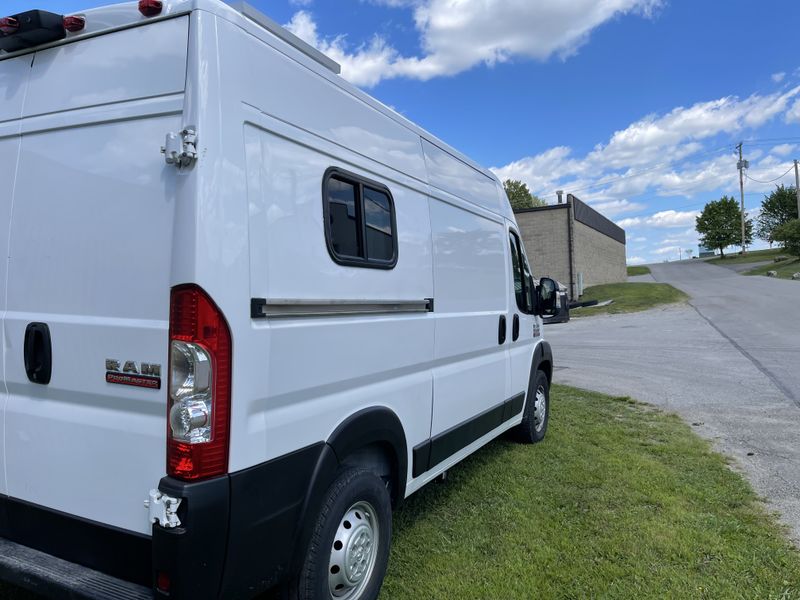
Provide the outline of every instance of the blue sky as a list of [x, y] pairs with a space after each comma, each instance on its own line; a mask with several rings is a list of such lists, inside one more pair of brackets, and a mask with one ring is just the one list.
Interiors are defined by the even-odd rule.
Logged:
[[[695, 248], [694, 217], [706, 202], [726, 194], [739, 196], [734, 145], [743, 140], [751, 167], [746, 185], [747, 210], [756, 212], [764, 193], [775, 186], [753, 180], [793, 183], [792, 159], [800, 157], [800, 61], [792, 28], [800, 21], [800, 1], [780, 0], [758, 3], [745, 0], [367, 0], [249, 0], [256, 6], [343, 64], [343, 76], [500, 175], [524, 180], [534, 192], [554, 203], [557, 188], [572, 192], [623, 226], [628, 233], [628, 256], [631, 263], [677, 259], [679, 248]], [[105, 4], [94, 0], [14, 1], [3, 3], [8, 14], [36, 6], [63, 13]]]

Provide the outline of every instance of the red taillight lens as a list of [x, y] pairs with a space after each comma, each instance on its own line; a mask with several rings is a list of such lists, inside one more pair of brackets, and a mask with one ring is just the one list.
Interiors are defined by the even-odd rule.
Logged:
[[73, 33], [81, 31], [85, 28], [86, 21], [84, 17], [76, 16], [68, 16], [64, 17], [63, 24], [66, 30]]
[[194, 285], [174, 287], [171, 296], [170, 319], [170, 354], [168, 396], [168, 424], [167, 471], [170, 476], [184, 480], [197, 480], [221, 475], [227, 472], [228, 460], [231, 387], [231, 334], [224, 316], [216, 305], [202, 289]]
[[141, 14], [146, 17], [152, 17], [157, 16], [162, 13], [163, 7], [163, 3], [159, 0], [139, 0], [138, 9]]
[[19, 24], [18, 20], [12, 17], [8, 17], [4, 18], [0, 18], [0, 32], [4, 35], [9, 35], [16, 32], [19, 28]]

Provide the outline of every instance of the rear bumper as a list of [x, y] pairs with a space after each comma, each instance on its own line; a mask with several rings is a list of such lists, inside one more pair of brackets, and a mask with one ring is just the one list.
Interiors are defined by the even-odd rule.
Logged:
[[[163, 477], [158, 488], [164, 494], [183, 500], [177, 512], [182, 525], [169, 530], [154, 524], [151, 538], [124, 531], [41, 507], [0, 496], [0, 578], [51, 598], [151, 598], [175, 600], [252, 597], [280, 583], [291, 570], [294, 551], [307, 535], [305, 513], [314, 511], [319, 494], [313, 484], [318, 479], [326, 490], [327, 474], [335, 474], [337, 463], [331, 448], [322, 442], [263, 464], [207, 481], [190, 483]], [[169, 580], [169, 593], [151, 587], [160, 577]]]
[[47, 597], [94, 600], [105, 600], [112, 598], [123, 600], [149, 600], [153, 598], [150, 588], [116, 578], [98, 571], [69, 562], [37, 550], [0, 538], [0, 578], [16, 585]]

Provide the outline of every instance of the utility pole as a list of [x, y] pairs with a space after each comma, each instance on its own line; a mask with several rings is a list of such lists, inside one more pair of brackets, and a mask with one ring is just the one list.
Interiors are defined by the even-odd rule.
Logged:
[[795, 159], [794, 164], [796, 179], [796, 192], [798, 207], [798, 217], [800, 217], [800, 168], [798, 167], [799, 161]]
[[682, 260], [682, 248], [679, 248], [679, 260], [683, 261]]
[[746, 216], [745, 209], [744, 186], [744, 170], [749, 168], [749, 162], [743, 159], [743, 143], [742, 142], [737, 146], [739, 154], [739, 160], [737, 164], [739, 171], [741, 202], [741, 225], [742, 247], [742, 254], [746, 254], [746, 239], [745, 235], [746, 231]]

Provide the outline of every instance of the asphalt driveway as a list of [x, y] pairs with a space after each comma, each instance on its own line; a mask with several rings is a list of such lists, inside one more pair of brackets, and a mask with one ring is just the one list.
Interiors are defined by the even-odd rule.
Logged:
[[713, 440], [720, 451], [735, 458], [756, 489], [780, 514], [795, 541], [800, 542], [800, 282], [737, 275], [734, 271], [695, 261], [651, 266], [654, 280], [673, 284], [692, 296], [690, 304], [632, 314], [576, 319], [564, 325], [547, 326], [545, 333], [553, 345], [557, 368], [555, 378], [558, 382], [617, 395], [630, 396], [680, 414], [700, 434]]

